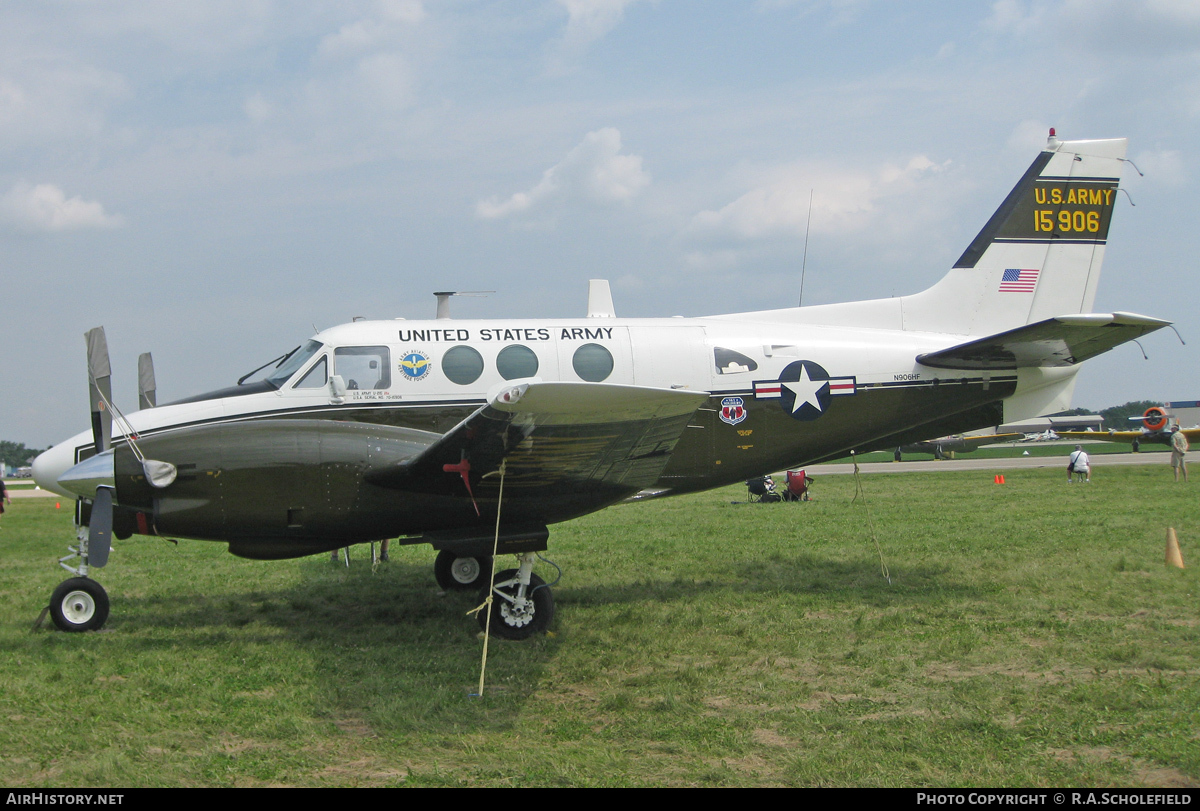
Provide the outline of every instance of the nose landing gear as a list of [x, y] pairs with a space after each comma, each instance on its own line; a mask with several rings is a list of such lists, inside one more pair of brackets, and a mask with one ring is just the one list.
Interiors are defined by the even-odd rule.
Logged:
[[[68, 632], [78, 632], [101, 629], [109, 616], [110, 605], [107, 593], [99, 583], [88, 577], [89, 565], [89, 543], [92, 530], [87, 526], [77, 526], [78, 547], [69, 547], [71, 554], [60, 559], [58, 564], [75, 576], [62, 582], [52, 593], [49, 610], [54, 625], [60, 630]], [[107, 547], [103, 556], [107, 563]], [[103, 565], [98, 562], [92, 565]]]
[[92, 579], [84, 577], [77, 577], [66, 580], [57, 587], [52, 595], [50, 605], [50, 614], [56, 627], [63, 631], [74, 632], [97, 630], [102, 627], [108, 618], [110, 606], [107, 593], [101, 585]]

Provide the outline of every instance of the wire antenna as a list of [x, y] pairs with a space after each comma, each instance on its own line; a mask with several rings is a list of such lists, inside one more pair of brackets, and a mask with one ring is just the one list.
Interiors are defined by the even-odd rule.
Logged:
[[807, 249], [809, 240], [811, 221], [812, 206], [814, 189], [810, 189], [810, 198], [807, 217], [806, 228], [806, 233], [803, 252], [800, 292], [798, 306], [802, 306], [806, 266]]

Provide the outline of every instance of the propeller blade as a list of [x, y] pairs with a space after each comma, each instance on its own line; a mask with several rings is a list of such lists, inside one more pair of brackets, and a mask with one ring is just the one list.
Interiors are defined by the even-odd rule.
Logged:
[[108, 450], [111, 444], [112, 416], [108, 405], [111, 401], [111, 370], [105, 334], [103, 327], [97, 327], [85, 333], [87, 346], [89, 385], [93, 435], [96, 455]]
[[106, 565], [111, 547], [111, 538], [113, 515], [112, 489], [105, 487], [97, 487], [91, 511], [88, 533], [88, 565], [97, 569]]
[[151, 353], [147, 352], [140, 355], [138, 361], [139, 405], [139, 410], [156, 407], [156, 385], [153, 362]]

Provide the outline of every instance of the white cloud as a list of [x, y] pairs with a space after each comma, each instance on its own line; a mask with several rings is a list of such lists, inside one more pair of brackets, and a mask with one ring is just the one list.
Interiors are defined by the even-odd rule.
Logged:
[[25, 94], [19, 85], [4, 77], [0, 76], [0, 123], [15, 119], [25, 107], [26, 101]]
[[830, 25], [838, 26], [852, 23], [859, 19], [873, 0], [759, 0], [755, 4], [756, 9], [762, 12], [772, 12], [795, 9], [802, 15], [821, 13], [827, 14]]
[[50, 184], [31, 185], [20, 182], [0, 199], [0, 220], [21, 230], [41, 232], [55, 232], [93, 228], [108, 228], [123, 225], [123, 217], [106, 214], [101, 203], [86, 201], [77, 196], [68, 199], [62, 189]]
[[359, 54], [387, 46], [398, 36], [425, 20], [426, 14], [422, 4], [413, 0], [385, 0], [377, 4], [377, 15], [365, 17], [344, 25], [336, 33], [323, 37], [318, 47], [319, 54], [327, 58], [340, 58]]
[[357, 75], [363, 89], [370, 100], [392, 108], [404, 108], [415, 101], [414, 83], [411, 70], [406, 59], [399, 53], [378, 53], [364, 59], [358, 64]]
[[[1011, 0], [998, 0], [993, 5], [991, 14], [985, 22], [985, 28], [1022, 38], [1055, 41], [1072, 50], [1091, 53], [1101, 59], [1110, 59], [1115, 54], [1155, 54], [1161, 56], [1177, 51], [1194, 52], [1200, 49], [1200, 4], [1192, 0], [1064, 0], [1060, 2]], [[1063, 39], [1062, 32], [1070, 32], [1070, 36]]]
[[686, 265], [691, 269], [705, 271], [722, 271], [736, 267], [741, 260], [740, 252], [728, 249], [709, 251], [692, 251], [685, 254], [683, 258]]
[[1180, 152], [1176, 150], [1154, 150], [1139, 152], [1133, 159], [1136, 165], [1144, 174], [1149, 181], [1169, 186], [1183, 186], [1187, 180], [1187, 171]]
[[604, 36], [622, 21], [625, 8], [635, 0], [557, 0], [567, 10], [569, 17], [564, 37], [568, 41], [573, 41], [586, 44]]
[[993, 4], [991, 16], [984, 22], [984, 26], [995, 31], [1023, 36], [1037, 28], [1040, 24], [1045, 11], [1044, 7], [1038, 7], [1028, 10], [1022, 0], [998, 0]]
[[947, 164], [936, 164], [924, 155], [917, 155], [902, 166], [887, 164], [872, 172], [860, 169], [842, 170], [835, 167], [793, 164], [772, 170], [768, 179], [720, 209], [703, 211], [693, 217], [689, 230], [695, 236], [752, 240], [784, 235], [803, 236], [807, 227], [811, 192], [813, 231], [828, 233], [847, 233], [862, 230], [872, 222], [877, 204], [881, 199], [908, 193], [925, 176], [940, 172]]
[[261, 123], [270, 118], [273, 113], [273, 106], [259, 93], [254, 93], [243, 102], [243, 110], [249, 119], [256, 123]]
[[614, 128], [605, 128], [587, 134], [581, 143], [572, 149], [562, 161], [544, 172], [541, 181], [527, 192], [519, 192], [502, 201], [495, 199], [479, 202], [476, 207], [477, 215], [485, 219], [497, 219], [524, 212], [547, 200], [577, 198], [600, 204], [628, 202], [650, 183], [650, 177], [642, 168], [642, 157], [621, 153], [621, 134]]
[[557, 0], [568, 13], [568, 20], [562, 37], [555, 43], [550, 67], [553, 74], [566, 71], [568, 65], [583, 54], [591, 43], [602, 38], [619, 25], [623, 20], [625, 9], [638, 0]]
[[27, 142], [42, 145], [51, 142], [94, 137], [103, 128], [107, 110], [114, 103], [128, 99], [131, 95], [123, 77], [111, 71], [54, 58], [14, 60], [0, 65], [0, 88], [0, 147]]
[[1008, 138], [1006, 146], [1012, 151], [1025, 154], [1046, 148], [1050, 126], [1041, 120], [1027, 119], [1022, 121], [1013, 129]]
[[427, 17], [421, 0], [379, 0], [378, 5], [382, 18], [409, 25], [421, 22]]
[[383, 27], [376, 21], [368, 19], [361, 19], [342, 26], [336, 34], [326, 35], [318, 45], [318, 51], [323, 57], [334, 58], [360, 53], [373, 47], [382, 39], [384, 34]]
[[324, 36], [319, 43], [311, 77], [305, 90], [309, 113], [327, 121], [346, 122], [356, 120], [358, 114], [368, 110], [373, 117], [381, 112], [394, 113], [410, 110], [417, 100], [417, 71], [413, 66], [412, 53], [421, 51], [422, 45], [415, 37], [420, 33], [417, 26], [427, 18], [424, 6], [415, 0], [378, 0], [367, 14], [343, 25], [335, 33]]

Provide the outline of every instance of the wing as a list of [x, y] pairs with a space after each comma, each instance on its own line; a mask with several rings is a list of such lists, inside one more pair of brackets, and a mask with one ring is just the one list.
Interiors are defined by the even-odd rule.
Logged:
[[[1088, 439], [1112, 442], [1148, 444], [1160, 444], [1169, 445], [1171, 441], [1171, 432], [1123, 431], [1093, 432], [1081, 431], [1065, 432], [1060, 430], [1059, 436], [1065, 439]], [[1190, 445], [1200, 439], [1200, 428], [1182, 430]]]
[[415, 457], [367, 474], [368, 483], [401, 491], [470, 499], [476, 508], [499, 498], [499, 467], [504, 463], [504, 515], [524, 521], [559, 521], [590, 512], [637, 493], [657, 480], [696, 408], [708, 399], [708, 393], [603, 384], [555, 383], [525, 383], [509, 387]]
[[1136, 441], [1140, 442], [1153, 442], [1153, 434], [1141, 431], [1058, 431], [1058, 435], [1063, 439], [1078, 440], [1086, 439], [1130, 444]]
[[1170, 322], [1130, 313], [1067, 315], [1045, 320], [938, 351], [919, 355], [916, 360], [923, 365], [939, 368], [981, 370], [1073, 365], [1100, 354], [1149, 332], [1168, 326]]
[[976, 450], [983, 446], [1013, 441], [1023, 438], [1024, 433], [1005, 433], [980, 436], [965, 436], [961, 438], [967, 452]]

